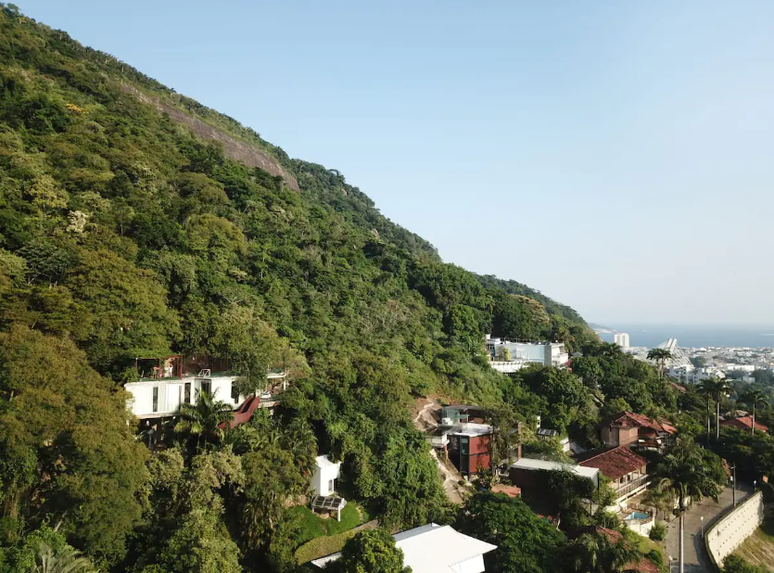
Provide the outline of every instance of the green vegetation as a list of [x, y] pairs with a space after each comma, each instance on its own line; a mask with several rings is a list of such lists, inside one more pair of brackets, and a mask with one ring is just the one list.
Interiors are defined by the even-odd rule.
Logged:
[[742, 543], [731, 556], [727, 557], [724, 562], [724, 570], [734, 573], [763, 573], [774, 570], [772, 563], [774, 563], [774, 523], [770, 520], [765, 520], [763, 524], [758, 528], [754, 534]]
[[[415, 399], [429, 394], [485, 407], [495, 428], [494, 459], [503, 462], [517, 439], [558, 456], [556, 444], [535, 445], [535, 418], [587, 447], [599, 446], [597, 427], [603, 417], [627, 410], [675, 419], [687, 435], [702, 432], [707, 401], [692, 389], [680, 399], [659, 370], [599, 341], [576, 312], [517, 282], [476, 275], [442, 261], [429, 243], [382, 217], [371, 201], [337, 171], [291, 158], [239, 123], [176, 93], [121, 62], [23, 16], [13, 5], [0, 5], [0, 573], [28, 572], [46, 557], [104, 571], [138, 573], [294, 571], [298, 562], [344, 548], [343, 571], [399, 570], [392, 541], [382, 530], [354, 535], [358, 503], [390, 530], [456, 519], [459, 529], [500, 546], [489, 559], [491, 571], [561, 571], [572, 562], [616, 564], [618, 548], [592, 535], [574, 543], [521, 500], [478, 494], [457, 515], [444, 496], [437, 468], [409, 414]], [[134, 380], [134, 357], [172, 354], [223, 359], [239, 376], [243, 394], [263, 388], [267, 368], [284, 368], [291, 383], [273, 417], [259, 410], [250, 422], [228, 430], [221, 427], [231, 416], [217, 399], [203, 396], [165, 429], [163, 444], [137, 435], [137, 421], [128, 417], [123, 383]], [[482, 341], [485, 332], [517, 340], [562, 340], [576, 354], [569, 369], [535, 366], [508, 377], [490, 369]], [[339, 486], [350, 501], [340, 523], [315, 517], [303, 505], [319, 452], [343, 463]], [[563, 528], [621, 527], [602, 512], [589, 516], [583, 505], [589, 483], [551, 475], [552, 511], [562, 513]], [[762, 472], [774, 465], [769, 436], [724, 432], [711, 447], [729, 452], [747, 472]], [[691, 452], [690, 458], [707, 478], [716, 476], [716, 458]], [[680, 475], [664, 471], [670, 491], [684, 491]], [[219, 144], [203, 138], [203, 125], [218, 130]], [[758, 416], [767, 420], [771, 409], [755, 401]], [[720, 391], [715, 409], [728, 398]]]
[[667, 528], [666, 523], [662, 522], [658, 522], [653, 525], [649, 533], [650, 539], [656, 541], [663, 541], [666, 537], [667, 532]]
[[411, 573], [411, 569], [403, 566], [403, 552], [396, 547], [394, 538], [385, 530], [381, 528], [361, 531], [346, 542], [342, 550], [341, 558], [325, 566], [325, 571], [331, 571], [335, 573]]

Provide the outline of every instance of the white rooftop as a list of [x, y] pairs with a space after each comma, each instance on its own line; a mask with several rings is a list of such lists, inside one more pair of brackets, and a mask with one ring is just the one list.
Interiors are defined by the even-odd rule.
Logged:
[[522, 458], [510, 466], [516, 468], [528, 470], [545, 470], [550, 471], [557, 470], [569, 471], [577, 475], [591, 479], [596, 479], [599, 469], [593, 468], [567, 463], [545, 460], [526, 458]]
[[336, 467], [340, 465], [340, 463], [331, 462], [327, 455], [323, 455], [316, 457], [316, 465], [320, 468], [332, 467]]
[[492, 426], [490, 425], [470, 422], [461, 424], [459, 427], [456, 427], [449, 433], [453, 435], [459, 435], [473, 437], [491, 434], [492, 432]]
[[[442, 526], [432, 523], [413, 529], [395, 534], [396, 546], [404, 552], [404, 565], [411, 567], [413, 573], [463, 573], [462, 563], [466, 562], [498, 548], [497, 546], [484, 542], [460, 533], [449, 526]], [[313, 565], [320, 567], [339, 558], [340, 552], [312, 561]]]

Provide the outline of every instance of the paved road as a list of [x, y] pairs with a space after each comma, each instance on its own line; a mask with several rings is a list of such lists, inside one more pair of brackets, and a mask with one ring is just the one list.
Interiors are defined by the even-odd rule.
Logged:
[[[732, 504], [732, 490], [728, 486], [721, 494], [717, 503], [711, 499], [705, 499], [691, 507], [685, 514], [685, 535], [684, 544], [686, 573], [710, 573], [714, 570], [710, 568], [701, 536], [702, 526], [702, 515], [705, 530], [721, 512]], [[666, 543], [667, 554], [673, 558], [671, 573], [677, 573], [678, 569], [679, 541], [679, 520], [675, 519], [668, 525], [668, 531]], [[741, 485], [737, 492], [737, 503], [746, 498], [751, 488]]]

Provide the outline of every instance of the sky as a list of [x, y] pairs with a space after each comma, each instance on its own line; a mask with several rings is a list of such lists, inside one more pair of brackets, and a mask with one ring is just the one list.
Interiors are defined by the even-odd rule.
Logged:
[[277, 1], [136, 0], [129, 2], [95, 0], [15, 0], [24, 13], [120, 59], [178, 91], [241, 121], [293, 156], [337, 169], [374, 200], [385, 216], [434, 243], [443, 259], [476, 272], [520, 281], [578, 310], [587, 320], [599, 323], [774, 324], [774, 191], [774, 2], [749, 0], [552, 1]]

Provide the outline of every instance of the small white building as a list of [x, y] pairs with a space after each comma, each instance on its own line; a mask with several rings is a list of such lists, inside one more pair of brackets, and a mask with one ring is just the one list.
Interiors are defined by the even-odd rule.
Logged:
[[[460, 533], [450, 526], [442, 526], [431, 523], [426, 525], [395, 534], [394, 538], [397, 546], [404, 553], [404, 566], [410, 567], [413, 573], [485, 573], [484, 555], [496, 549], [496, 546]], [[321, 568], [340, 557], [340, 552], [311, 561], [312, 565]]]
[[340, 462], [331, 462], [327, 455], [323, 455], [316, 458], [316, 467], [315, 472], [312, 478], [312, 488], [318, 496], [329, 496], [333, 494], [335, 490], [335, 480], [339, 478], [340, 474]]

